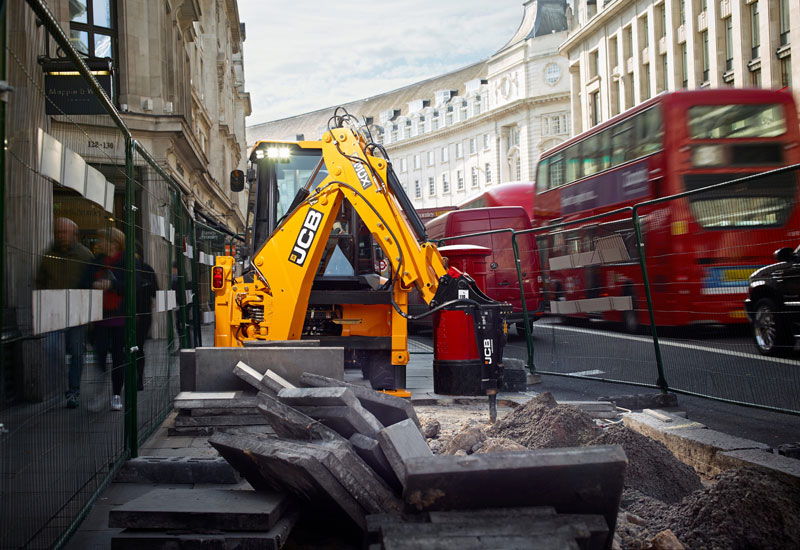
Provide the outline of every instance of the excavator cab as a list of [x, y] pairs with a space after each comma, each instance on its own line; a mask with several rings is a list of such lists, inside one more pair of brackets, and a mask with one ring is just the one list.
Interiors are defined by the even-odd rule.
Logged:
[[315, 339], [322, 345], [343, 346], [349, 359], [360, 367], [374, 389], [402, 392], [405, 387], [405, 366], [409, 361], [407, 330], [409, 292], [414, 287], [431, 308], [424, 315], [447, 311], [465, 312], [475, 325], [468, 338], [476, 343], [474, 376], [481, 378], [477, 389], [488, 394], [492, 403], [502, 381], [502, 349], [505, 342], [505, 318], [511, 305], [497, 302], [484, 295], [468, 275], [448, 268], [435, 245], [428, 240], [425, 228], [396, 175], [387, 154], [355, 117], [338, 108], [320, 141], [280, 142], [270, 141], [258, 142], [251, 156], [249, 208], [249, 265], [242, 277], [233, 277], [233, 258], [218, 257], [214, 280], [221, 282], [215, 289], [215, 346], [249, 346], [269, 341]]

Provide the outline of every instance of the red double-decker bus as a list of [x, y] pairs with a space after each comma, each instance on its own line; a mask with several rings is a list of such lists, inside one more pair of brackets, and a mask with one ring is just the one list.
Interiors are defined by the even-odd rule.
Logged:
[[533, 218], [532, 208], [534, 200], [534, 182], [526, 181], [514, 181], [500, 184], [489, 188], [477, 195], [466, 199], [456, 206], [457, 209], [462, 210], [489, 207], [520, 206], [524, 208], [529, 218]]
[[[796, 107], [790, 92], [734, 88], [664, 93], [544, 153], [538, 163], [533, 227], [578, 220], [627, 206], [800, 163], [800, 137]], [[784, 171], [719, 189], [647, 206], [641, 210], [646, 259], [657, 324], [671, 326], [699, 323], [725, 324], [746, 322], [743, 305], [749, 275], [758, 267], [772, 262], [772, 251], [782, 246], [794, 246], [800, 235], [797, 171]], [[649, 322], [636, 241], [630, 213], [569, 226], [539, 236], [539, 245], [551, 312], [564, 316], [596, 317], [623, 322], [628, 330], [635, 331], [641, 323]]]

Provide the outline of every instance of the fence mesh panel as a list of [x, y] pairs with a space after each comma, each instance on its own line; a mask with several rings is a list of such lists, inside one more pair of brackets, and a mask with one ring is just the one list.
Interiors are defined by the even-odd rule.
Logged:
[[[37, 17], [24, 2], [5, 7], [7, 81], [12, 88], [5, 109], [4, 237], [2, 362], [0, 368], [0, 537], [0, 548], [49, 548], [61, 545], [77, 520], [130, 451], [161, 422], [178, 390], [178, 351], [199, 342], [198, 288], [199, 281], [193, 219], [174, 184], [142, 145], [131, 146], [131, 137], [115, 113], [74, 116], [47, 83], [47, 66], [40, 64], [36, 54], [56, 49], [56, 39], [47, 31], [52, 23], [36, 26]], [[98, 99], [80, 75], [72, 88], [83, 90], [82, 102]], [[60, 72], [75, 70], [67, 58], [58, 58]], [[133, 425], [125, 427], [125, 411], [132, 411]], [[135, 388], [125, 388], [126, 382], [139, 379]], [[39, 28], [33, 37], [21, 30]], [[129, 315], [127, 300], [136, 301]], [[130, 247], [138, 249], [136, 261]]]
[[[645, 236], [647, 267], [653, 290], [654, 314], [658, 325], [665, 375], [670, 388], [762, 406], [799, 411], [797, 398], [800, 381], [796, 358], [762, 357], [757, 350], [743, 305], [748, 295], [748, 278], [755, 269], [776, 262], [772, 252], [783, 247], [796, 247], [800, 228], [798, 212], [798, 173], [797, 168], [759, 175], [682, 198], [672, 199], [645, 207], [651, 210], [650, 218], [658, 217]], [[774, 306], [779, 323], [784, 323], [788, 335], [790, 315], [779, 310], [783, 303], [771, 292], [780, 279], [785, 279], [787, 294], [791, 294], [793, 265], [786, 265], [784, 274], [770, 284], [754, 290], [755, 301]], [[737, 179], [733, 174], [723, 174], [686, 177], [686, 189], [695, 189]], [[795, 345], [787, 338], [778, 354], [788, 354]], [[655, 243], [669, 242], [672, 246], [659, 248]]]
[[124, 305], [125, 274], [121, 250], [128, 227], [124, 216], [125, 166], [125, 136], [108, 115], [69, 115], [45, 95], [46, 80], [35, 56], [44, 49], [45, 31], [32, 38], [12, 29], [28, 29], [33, 15], [22, 2], [8, 7], [7, 78], [13, 89], [6, 106], [5, 237], [2, 393], [0, 397], [0, 418], [5, 432], [0, 434], [2, 493], [0, 497], [0, 547], [51, 548], [102, 484], [123, 452], [123, 412], [110, 409], [112, 396], [122, 391], [117, 386], [128, 363], [123, 349], [126, 320]]
[[180, 223], [176, 223], [176, 210], [180, 207], [174, 187], [143, 154], [138, 144], [132, 157], [136, 184], [136, 232], [140, 255], [138, 261], [136, 327], [138, 353], [137, 364], [137, 377], [141, 372], [139, 391], [137, 396], [138, 432], [140, 437], [146, 435], [160, 417], [171, 408], [173, 399], [178, 390], [178, 353], [181, 348], [179, 318], [178, 263], [183, 257]]

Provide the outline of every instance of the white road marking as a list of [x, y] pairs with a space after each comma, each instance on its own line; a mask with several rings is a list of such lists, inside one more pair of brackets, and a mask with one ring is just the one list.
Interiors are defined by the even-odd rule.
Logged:
[[[762, 361], [792, 365], [799, 365], [800, 363], [795, 360], [764, 356], [756, 354], [722, 349], [671, 341], [663, 339], [659, 339], [660, 345], [707, 352], [736, 357], [762, 360]], [[612, 332], [600, 332], [593, 330], [547, 324], [549, 325], [534, 325], [535, 329], [543, 330], [554, 329], [619, 339], [634, 341], [644, 343], [652, 344], [652, 339], [645, 337], [611, 333]]]
[[432, 347], [417, 340], [413, 340], [409, 339], [409, 343], [413, 342], [415, 348], [418, 348], [426, 352], [432, 352], [434, 351]]
[[590, 376], [601, 375], [605, 373], [605, 371], [595, 369], [593, 370], [588, 370], [584, 371], [572, 372], [565, 373], [565, 374], [579, 376]]

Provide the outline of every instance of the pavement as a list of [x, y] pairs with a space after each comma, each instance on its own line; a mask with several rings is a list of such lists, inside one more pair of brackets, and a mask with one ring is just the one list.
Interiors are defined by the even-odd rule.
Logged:
[[[698, 452], [709, 458], [708, 475], [713, 475], [715, 469], [744, 465], [750, 465], [776, 473], [788, 482], [800, 485], [800, 461], [764, 451], [767, 445], [722, 433], [692, 420], [693, 411], [686, 411], [675, 414], [681, 408], [680, 403], [674, 410], [664, 410], [659, 413], [639, 413], [626, 420], [627, 425], [665, 443], [676, 455], [697, 456]], [[71, 550], [108, 549], [111, 545], [111, 538], [122, 530], [107, 527], [109, 509], [127, 502], [159, 487], [170, 487], [170, 485], [111, 482], [99, 496], [86, 518], [64, 548]], [[487, 400], [479, 397], [461, 398], [438, 395], [433, 392], [432, 350], [424, 343], [415, 342], [410, 347], [412, 354], [407, 370], [407, 388], [411, 393], [412, 403], [445, 405], [466, 400], [473, 403]], [[209, 458], [219, 456], [207, 442], [208, 436], [169, 436], [167, 432], [174, 420], [174, 411], [145, 443], [140, 446], [139, 456], [184, 457]], [[558, 384], [551, 386], [547, 381], [556, 378], [545, 376], [543, 382], [529, 387], [529, 391], [498, 394], [498, 400], [522, 403], [544, 391], [552, 391], [558, 401], [575, 397], [559, 395]], [[654, 390], [614, 385], [605, 394], [657, 394]], [[345, 380], [364, 384], [360, 372], [347, 370]], [[224, 489], [249, 487], [245, 481], [238, 485], [225, 485]], [[187, 488], [186, 484], [171, 487]], [[197, 484], [192, 487], [209, 487]]]

